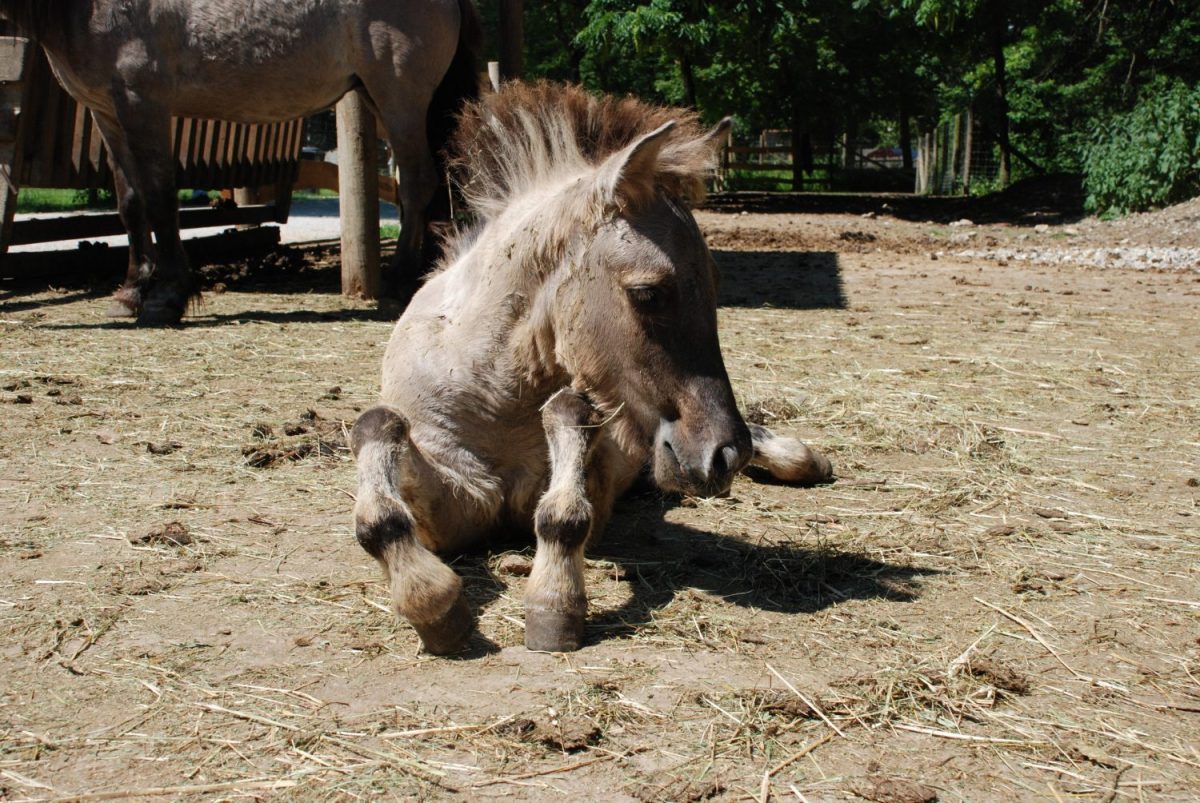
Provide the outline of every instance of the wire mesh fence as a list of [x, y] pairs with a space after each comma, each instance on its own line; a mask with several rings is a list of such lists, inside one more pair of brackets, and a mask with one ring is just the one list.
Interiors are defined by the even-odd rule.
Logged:
[[969, 111], [942, 122], [933, 129], [922, 134], [917, 150], [915, 191], [919, 194], [943, 195], [978, 194], [995, 189], [999, 183], [1000, 163], [995, 139], [987, 135]]

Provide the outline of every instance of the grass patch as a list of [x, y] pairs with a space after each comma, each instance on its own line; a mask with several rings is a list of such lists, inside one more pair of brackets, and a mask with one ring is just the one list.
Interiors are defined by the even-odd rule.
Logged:
[[[106, 189], [94, 190], [68, 189], [23, 188], [18, 191], [17, 213], [43, 213], [47, 212], [64, 213], [89, 210], [115, 209], [115, 201], [112, 191]], [[220, 195], [215, 191], [198, 191], [190, 189], [180, 189], [177, 196], [182, 204], [193, 205], [208, 201]], [[200, 199], [197, 192], [205, 192], [207, 199]]]
[[292, 198], [297, 201], [326, 199], [338, 197], [338, 193], [332, 190], [324, 189], [313, 189], [299, 190], [293, 190]]

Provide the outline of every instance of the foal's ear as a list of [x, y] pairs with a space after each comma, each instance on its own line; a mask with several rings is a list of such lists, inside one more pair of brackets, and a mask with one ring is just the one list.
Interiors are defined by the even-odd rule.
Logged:
[[713, 154], [717, 154], [726, 143], [730, 132], [733, 126], [733, 118], [728, 116], [724, 118], [704, 136], [703, 142]]
[[597, 176], [598, 188], [606, 205], [617, 203], [619, 199], [637, 203], [642, 195], [652, 190], [660, 153], [676, 123], [669, 121], [658, 128], [640, 137], [632, 143], [606, 159], [600, 168]]

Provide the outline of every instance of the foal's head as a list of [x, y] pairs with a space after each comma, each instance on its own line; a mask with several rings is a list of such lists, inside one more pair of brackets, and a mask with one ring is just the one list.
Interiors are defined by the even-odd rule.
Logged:
[[[671, 158], [673, 123], [666, 123], [607, 158], [594, 172], [592, 192], [604, 212], [590, 232], [568, 251], [557, 284], [553, 313], [557, 357], [577, 387], [589, 393], [602, 410], [615, 414], [613, 423], [620, 439], [649, 453], [656, 482], [665, 489], [705, 495], [723, 492], [751, 456], [750, 434], [737, 409], [718, 343], [716, 307], [717, 269], [690, 210], [688, 198], [659, 177], [660, 160]], [[692, 149], [709, 148], [724, 140], [726, 123], [697, 142], [682, 143]]]
[[466, 109], [456, 146], [462, 188], [469, 205], [494, 231], [514, 232], [496, 259], [516, 263], [517, 272], [536, 288], [527, 323], [531, 370], [584, 391], [611, 421], [608, 425], [625, 448], [649, 457], [657, 484], [666, 489], [706, 495], [723, 492], [752, 455], [750, 434], [737, 409], [720, 352], [716, 313], [717, 270], [689, 208], [703, 193], [703, 179], [728, 131], [728, 121], [705, 133], [691, 112], [652, 106], [632, 99], [596, 98], [573, 86], [510, 85]]

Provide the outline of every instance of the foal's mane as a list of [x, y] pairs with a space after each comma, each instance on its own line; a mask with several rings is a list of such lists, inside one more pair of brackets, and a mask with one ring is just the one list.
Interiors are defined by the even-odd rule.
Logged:
[[486, 221], [498, 215], [521, 195], [586, 172], [642, 136], [674, 121], [654, 167], [642, 181], [688, 203], [697, 203], [704, 198], [704, 179], [711, 167], [713, 151], [695, 113], [686, 109], [657, 106], [631, 97], [596, 96], [577, 86], [541, 81], [534, 83], [507, 83], [498, 91], [467, 105], [460, 114], [459, 125], [450, 145], [451, 167], [470, 212]]

